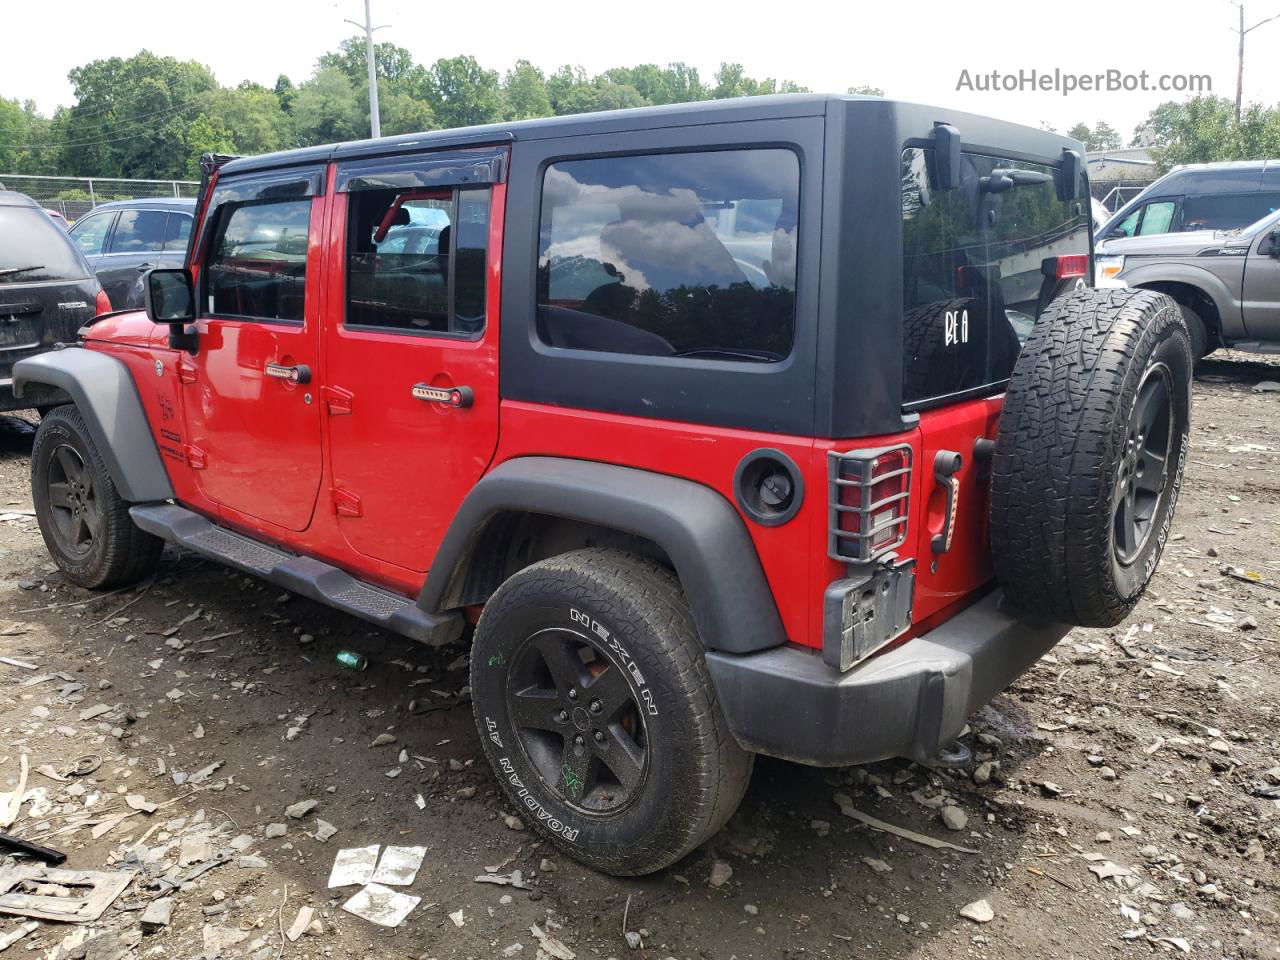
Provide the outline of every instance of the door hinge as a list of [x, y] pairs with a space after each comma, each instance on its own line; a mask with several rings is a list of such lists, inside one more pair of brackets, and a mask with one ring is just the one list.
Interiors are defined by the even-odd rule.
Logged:
[[335, 512], [338, 516], [353, 517], [362, 517], [361, 501], [358, 496], [345, 490], [334, 488], [331, 492]]
[[193, 384], [197, 382], [197, 367], [185, 360], [179, 360], [177, 367], [177, 372], [178, 378], [181, 383]]
[[193, 469], [199, 470], [207, 468], [207, 455], [200, 448], [187, 444], [183, 449], [188, 465]]
[[350, 415], [352, 413], [353, 393], [342, 388], [333, 386], [323, 386], [322, 393], [328, 414], [332, 416]]

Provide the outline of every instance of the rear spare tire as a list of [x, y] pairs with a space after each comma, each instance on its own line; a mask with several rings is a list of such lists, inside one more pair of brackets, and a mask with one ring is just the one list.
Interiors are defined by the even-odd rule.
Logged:
[[995, 573], [1011, 601], [1028, 613], [1081, 626], [1111, 626], [1123, 619], [1139, 600], [1158, 562], [1170, 528], [1185, 465], [1190, 418], [1191, 337], [1178, 304], [1163, 294], [1145, 290], [1083, 289], [1057, 299], [1039, 318], [1016, 363], [1002, 410], [992, 472], [990, 527]]

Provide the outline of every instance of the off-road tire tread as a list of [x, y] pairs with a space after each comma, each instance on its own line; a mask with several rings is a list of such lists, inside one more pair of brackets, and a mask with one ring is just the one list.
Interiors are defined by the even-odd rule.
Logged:
[[121, 497], [114, 484], [109, 471], [78, 410], [74, 405], [68, 404], [51, 409], [42, 419], [31, 454], [33, 495], [38, 514], [44, 501], [44, 492], [36, 492], [39, 465], [52, 436], [59, 428], [75, 437], [91, 470], [104, 508], [99, 537], [105, 538], [104, 551], [88, 572], [68, 567], [42, 521], [41, 531], [53, 559], [68, 577], [81, 586], [92, 589], [107, 589], [135, 583], [154, 572], [158, 567], [165, 541], [138, 528], [129, 515], [129, 503]]
[[[487, 603], [476, 632], [484, 631], [487, 618], [500, 607], [519, 603], [544, 590], [546, 579], [557, 581], [566, 601], [580, 599], [603, 619], [621, 620], [642, 617], [659, 650], [649, 651], [673, 673], [673, 686], [681, 686], [691, 700], [691, 724], [679, 737], [699, 760], [694, 777], [695, 798], [686, 807], [679, 835], [652, 833], [645, 843], [628, 849], [624, 859], [583, 857], [584, 849], [564, 841], [553, 833], [548, 835], [565, 853], [615, 875], [643, 875], [673, 864], [718, 832], [736, 811], [746, 791], [754, 763], [754, 755], [742, 749], [732, 735], [718, 705], [690, 608], [678, 581], [670, 570], [650, 559], [618, 549], [586, 548], [547, 558], [520, 571], [507, 580]], [[479, 705], [474, 703], [478, 726], [484, 727]], [[478, 665], [473, 656], [472, 672]]]
[[[1113, 626], [1131, 611], [1142, 593], [1125, 599], [1111, 589], [1110, 498], [1118, 449], [1124, 442], [1123, 418], [1138, 384], [1130, 372], [1171, 324], [1179, 326], [1191, 370], [1190, 337], [1177, 304], [1164, 294], [1148, 290], [1084, 289], [1055, 300], [1039, 318], [1016, 363], [1003, 406], [992, 470], [990, 509], [991, 550], [997, 578], [1014, 604], [1028, 612], [1064, 623], [1088, 626]], [[1101, 512], [1109, 522], [1097, 522]]]

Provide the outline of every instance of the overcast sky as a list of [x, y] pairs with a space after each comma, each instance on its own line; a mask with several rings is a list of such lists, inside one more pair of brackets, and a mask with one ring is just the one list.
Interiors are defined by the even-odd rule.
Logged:
[[[842, 92], [853, 83], [880, 86], [892, 97], [973, 111], [1033, 125], [1046, 121], [1064, 130], [1077, 121], [1107, 120], [1128, 140], [1134, 126], [1160, 101], [1187, 95], [1153, 92], [1086, 93], [957, 91], [962, 69], [976, 74], [1034, 69], [1089, 74], [1114, 69], [1132, 73], [1209, 75], [1214, 93], [1234, 97], [1237, 7], [1229, 0], [1048, 0], [868, 2], [643, 0], [637, 3], [572, 0], [440, 4], [411, 0], [373, 0], [375, 22], [389, 24], [377, 37], [407, 47], [421, 63], [466, 52], [499, 71], [523, 57], [548, 70], [569, 62], [593, 73], [614, 65], [686, 61], [708, 81], [721, 61], [741, 61], [752, 76], [794, 80], [815, 90]], [[0, 97], [34, 99], [45, 113], [73, 100], [67, 70], [95, 58], [132, 55], [141, 49], [205, 62], [227, 86], [248, 79], [270, 85], [281, 72], [300, 82], [311, 72], [317, 56], [354, 32], [343, 18], [363, 19], [363, 0], [213, 0], [203, 3], [144, 0], [0, 0], [0, 28], [5, 54], [0, 60]], [[1275, 104], [1280, 97], [1280, 20], [1249, 35], [1244, 98]], [[1280, 0], [1247, 0], [1248, 24], [1280, 12]]]

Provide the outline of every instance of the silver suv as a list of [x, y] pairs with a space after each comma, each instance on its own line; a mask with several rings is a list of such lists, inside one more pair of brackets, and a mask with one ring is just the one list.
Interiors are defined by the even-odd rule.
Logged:
[[1178, 302], [1193, 336], [1193, 348], [1201, 358], [1221, 346], [1263, 353], [1280, 353], [1280, 211], [1273, 212], [1247, 227], [1233, 231], [1198, 231], [1106, 239], [1096, 245], [1096, 285], [1143, 288], [1167, 293]]

